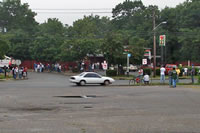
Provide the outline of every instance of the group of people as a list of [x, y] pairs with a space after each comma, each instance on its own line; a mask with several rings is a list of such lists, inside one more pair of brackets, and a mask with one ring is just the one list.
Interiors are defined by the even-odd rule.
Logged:
[[148, 74], [146, 72], [143, 77], [143, 69], [141, 69], [143, 68], [139, 69], [138, 74], [139, 72], [139, 81], [137, 81], [137, 80], [136, 78], [136, 82], [139, 82], [141, 83], [143, 79], [144, 83], [144, 84], [148, 85], [150, 80], [150, 78]]
[[[180, 69], [173, 67], [173, 69], [168, 72], [169, 78], [169, 86], [172, 87], [176, 87], [176, 83], [177, 83], [179, 79]], [[166, 70], [163, 65], [160, 69], [160, 83], [165, 83], [165, 76]]]
[[46, 71], [51, 72], [52, 71], [61, 72], [62, 68], [62, 66], [58, 63], [54, 64], [56, 65], [52, 64], [53, 65], [47, 64], [46, 65], [41, 63], [36, 64], [38, 63], [34, 63], [34, 71], [37, 72], [41, 72], [39, 73], [44, 72], [45, 69]]
[[[94, 71], [96, 68], [97, 70], [100, 69], [100, 63], [98, 62], [96, 63], [90, 63], [88, 66], [88, 70], [90, 71]], [[80, 64], [80, 71], [82, 72], [87, 70], [87, 65], [83, 60]]]
[[14, 79], [26, 79], [28, 76], [27, 67], [19, 67], [19, 68], [16, 66], [12, 68], [12, 74]]
[[[181, 72], [179, 68], [173, 67], [173, 69], [168, 72], [169, 79], [169, 83], [170, 87], [176, 87], [176, 83], [180, 82], [179, 81], [179, 76]], [[163, 83], [165, 82], [165, 75], [166, 69], [162, 66], [160, 69], [160, 82]], [[193, 64], [192, 67], [192, 68], [190, 72], [192, 83], [194, 83], [195, 69]], [[183, 75], [187, 76], [188, 74], [188, 68], [184, 68], [184, 70]]]
[[35, 72], [43, 72], [45, 67], [44, 68], [44, 64], [40, 63], [36, 64], [35, 62], [34, 64], [34, 68]]
[[[180, 82], [179, 81], [179, 76], [181, 72], [179, 68], [175, 67], [173, 69], [168, 72], [169, 80], [169, 86], [172, 87], [176, 87], [176, 83]], [[149, 84], [150, 78], [148, 74], [146, 72], [144, 75], [143, 70], [141, 67], [138, 72], [139, 75], [138, 78], [139, 76], [138, 80], [140, 81], [137, 81], [141, 83], [143, 79], [144, 84]], [[166, 70], [164, 66], [163, 65], [160, 69], [160, 83], [163, 84], [165, 83], [165, 76]], [[192, 67], [192, 68], [190, 72], [192, 83], [194, 83], [195, 69], [193, 64]], [[188, 70], [184, 68], [184, 72], [183, 75], [188, 75]]]

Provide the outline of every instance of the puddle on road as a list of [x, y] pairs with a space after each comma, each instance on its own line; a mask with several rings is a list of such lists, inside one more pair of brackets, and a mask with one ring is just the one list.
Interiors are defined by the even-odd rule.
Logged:
[[30, 112], [28, 111], [32, 112], [45, 111], [51, 111], [55, 110], [55, 108], [51, 108], [37, 107], [26, 107], [22, 108], [11, 108], [8, 110], [13, 111], [27, 111]]
[[102, 96], [90, 95], [78, 95], [74, 96], [55, 96], [53, 97], [64, 98], [95, 98], [100, 97]]
[[94, 107], [91, 106], [84, 106], [85, 109], [90, 109]]

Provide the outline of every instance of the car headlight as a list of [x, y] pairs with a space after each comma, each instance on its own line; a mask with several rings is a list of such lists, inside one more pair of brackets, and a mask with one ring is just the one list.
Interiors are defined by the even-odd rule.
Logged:
[[75, 77], [71, 77], [70, 79], [75, 80]]

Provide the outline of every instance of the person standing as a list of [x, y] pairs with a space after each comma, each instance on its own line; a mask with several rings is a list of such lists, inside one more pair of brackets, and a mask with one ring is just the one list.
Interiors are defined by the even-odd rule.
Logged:
[[12, 69], [13, 78], [16, 79], [16, 71], [14, 66]]
[[40, 64], [38, 64], [37, 67], [37, 72], [40, 72]]
[[38, 64], [34, 63], [34, 69], [36, 73], [37, 71], [37, 65]]
[[194, 84], [195, 69], [193, 64], [192, 66], [191, 72], [191, 76], [192, 84]]
[[171, 74], [172, 82], [173, 87], [175, 88], [176, 87], [177, 73], [175, 69], [175, 67], [174, 67]]
[[16, 76], [16, 80], [19, 74], [19, 71], [18, 67], [15, 67]]
[[28, 78], [28, 71], [27, 73], [28, 69], [26, 66], [23, 70], [23, 79]]
[[149, 76], [146, 72], [143, 79], [144, 80], [144, 84], [149, 84]]
[[169, 85], [171, 88], [172, 84], [172, 70], [169, 70], [168, 75], [169, 81]]
[[92, 72], [94, 72], [95, 66], [94, 62], [92, 65]]
[[23, 72], [23, 68], [21, 67], [19, 70], [19, 79], [22, 79]]
[[160, 69], [160, 83], [164, 83], [165, 81], [165, 73], [166, 69], [162, 66]]
[[184, 76], [187, 76], [188, 74], [188, 68], [186, 66], [184, 69]]
[[44, 72], [44, 67], [45, 69], [44, 64], [42, 64], [41, 68], [42, 66], [42, 72]]
[[60, 63], [58, 67], [59, 71], [60, 73], [62, 68], [61, 66]]
[[143, 70], [142, 67], [141, 67], [138, 72], [139, 73], [140, 83], [142, 83], [143, 74]]
[[179, 68], [176, 68], [177, 76], [177, 84], [179, 82], [179, 78], [180, 70]]

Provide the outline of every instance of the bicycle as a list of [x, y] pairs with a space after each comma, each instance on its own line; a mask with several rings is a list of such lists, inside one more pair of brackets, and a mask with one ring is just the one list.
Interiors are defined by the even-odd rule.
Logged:
[[140, 79], [140, 76], [134, 76], [132, 77], [134, 78], [129, 80], [129, 85], [134, 84], [138, 83], [136, 84], [141, 83], [143, 82], [143, 79]]

